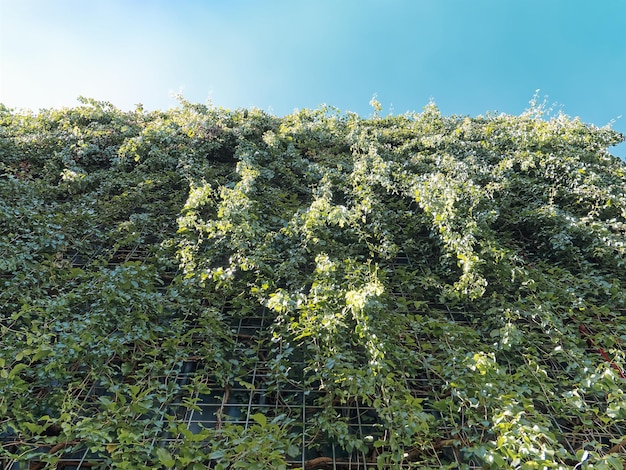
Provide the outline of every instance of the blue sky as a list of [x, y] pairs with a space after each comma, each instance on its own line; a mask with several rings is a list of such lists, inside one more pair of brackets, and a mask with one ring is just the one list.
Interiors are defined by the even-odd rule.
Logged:
[[[34, 109], [76, 105], [78, 95], [109, 101], [125, 110], [141, 102], [147, 109], [168, 108], [177, 105], [172, 95], [179, 92], [192, 102], [208, 102], [228, 108], [257, 107], [278, 115], [324, 103], [367, 116], [372, 112], [368, 103], [375, 93], [385, 112], [420, 111], [432, 98], [444, 114], [479, 115], [488, 112], [520, 114], [538, 89], [556, 109], [601, 127], [616, 119], [613, 128], [626, 134], [626, 0], [129, 0], [0, 0], [0, 101], [9, 107]], [[626, 159], [626, 143], [612, 149], [613, 153]]]

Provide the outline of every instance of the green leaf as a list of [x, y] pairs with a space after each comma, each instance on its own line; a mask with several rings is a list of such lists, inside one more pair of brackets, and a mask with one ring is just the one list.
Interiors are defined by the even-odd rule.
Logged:
[[28, 366], [27, 364], [23, 363], [19, 363], [14, 366], [11, 370], [8, 375], [8, 379], [12, 379], [23, 370], [27, 368]]
[[264, 415], [260, 413], [255, 413], [257, 414], [253, 414], [251, 417], [254, 421], [262, 427], [265, 427], [267, 423], [267, 419]]
[[375, 441], [373, 445], [376, 448], [380, 448], [384, 446], [388, 445], [388, 442], [384, 440], [379, 439]]
[[300, 453], [300, 447], [294, 444], [290, 444], [288, 448], [287, 453], [290, 457], [295, 457], [299, 455]]
[[171, 468], [176, 464], [175, 460], [167, 449], [163, 448], [158, 448], [156, 452], [159, 460], [161, 464], [169, 468]]
[[209, 455], [209, 459], [212, 460], [217, 460], [222, 459], [225, 455], [225, 454], [224, 450], [219, 449], [214, 451]]

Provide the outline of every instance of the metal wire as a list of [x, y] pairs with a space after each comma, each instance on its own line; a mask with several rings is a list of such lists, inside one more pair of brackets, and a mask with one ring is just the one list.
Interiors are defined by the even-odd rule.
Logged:
[[[214, 429], [220, 425], [221, 420], [248, 428], [255, 413], [272, 413], [276, 416], [283, 413], [296, 418], [293, 427], [301, 432], [300, 455], [288, 461], [290, 467], [310, 470], [317, 468], [340, 470], [377, 468], [363, 451], [348, 453], [340, 452], [336, 442], [327, 442], [319, 436], [311, 436], [308, 424], [322, 408], [316, 404], [317, 391], [304, 389], [306, 352], [297, 351], [300, 356], [292, 365], [299, 373], [288, 386], [275, 390], [267, 384], [268, 373], [266, 340], [271, 333], [271, 322], [267, 311], [261, 308], [255, 315], [234, 319], [231, 326], [235, 340], [231, 355], [236, 358], [246, 354], [250, 355], [245, 373], [247, 385], [236, 384], [228, 391], [218, 386], [207, 376], [212, 388], [211, 395], [190, 395], [180, 394], [174, 402], [160, 410], [160, 419], [165, 421], [167, 413], [178, 416], [181, 423], [190, 431], [196, 433], [202, 428]], [[575, 431], [576, 426], [553, 417], [548, 408], [547, 414], [552, 416], [553, 425], [558, 429], [568, 450], [573, 453], [587, 442], [609, 442], [612, 437], [626, 435], [626, 430], [615, 424], [598, 423], [596, 428], [586, 429], [584, 433]], [[440, 400], [441, 379], [430, 375], [425, 364], [423, 377], [403, 377], [407, 388], [415, 397], [424, 399], [424, 410], [438, 417], [441, 433], [448, 433], [453, 429], [445, 416], [429, 407], [430, 402]], [[348, 421], [357, 435], [362, 437], [376, 434], [377, 418], [373, 408], [356, 401], [341, 406], [340, 412]], [[104, 462], [102, 458], [92, 454], [87, 450], [81, 450], [60, 460], [59, 467], [68, 470], [83, 470]], [[164, 380], [174, 380], [180, 385], [185, 385], [198, 369], [199, 360], [189, 358], [175, 371], [171, 371]], [[470, 325], [466, 311], [447, 308], [447, 312], [451, 322], [462, 325]], [[543, 366], [556, 376], [567, 373], [563, 366], [546, 354]], [[471, 468], [482, 468], [475, 462], [462, 462], [457, 452], [447, 449], [433, 451], [434, 456], [439, 460], [442, 452], [449, 452], [456, 463]], [[105, 389], [94, 382], [82, 399], [86, 404], [91, 400], [96, 401]], [[153, 446], [179, 442], [183, 437], [156, 434], [152, 441]], [[395, 271], [400, 266], [417, 269], [408, 256], [400, 256], [390, 268]], [[8, 470], [26, 470], [28, 463], [0, 461], [1, 468]], [[133, 249], [126, 253], [119, 253], [121, 258], [142, 261], [148, 256]], [[307, 466], [314, 454], [325, 458], [324, 463], [317, 467]], [[410, 300], [411, 294], [400, 284], [395, 297]], [[195, 408], [185, 407], [185, 400], [197, 402]], [[416, 468], [407, 463], [393, 468]], [[594, 397], [585, 397], [589, 404]], [[313, 452], [314, 448], [326, 450]], [[282, 343], [277, 350], [282, 352]], [[422, 348], [418, 340], [417, 347]]]

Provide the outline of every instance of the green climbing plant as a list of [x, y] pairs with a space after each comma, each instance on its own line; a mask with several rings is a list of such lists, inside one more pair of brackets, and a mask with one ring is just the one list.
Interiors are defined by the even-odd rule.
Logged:
[[[379, 468], [453, 468], [477, 465], [486, 468], [621, 468], [626, 425], [624, 385], [626, 326], [626, 165], [605, 150], [624, 136], [562, 115], [551, 116], [537, 104], [519, 116], [443, 116], [432, 102], [420, 113], [382, 117], [380, 103], [373, 98], [374, 117], [364, 118], [325, 106], [278, 118], [257, 110], [226, 110], [182, 100], [170, 111], [119, 110], [110, 104], [84, 98], [80, 107], [31, 113], [0, 108], [0, 461], [56, 464], [82, 451], [103, 468], [288, 468], [328, 457], [328, 442], [345, 456], [358, 455]], [[242, 425], [224, 411], [233, 385], [257, 391], [247, 375], [254, 360], [266, 362], [265, 392], [300, 389], [298, 406], [312, 410], [304, 417], [289, 403], [260, 404]], [[262, 313], [268, 327], [251, 338], [242, 338], [231, 326]], [[214, 424], [190, 428], [188, 417], [204, 411], [213, 402]], [[351, 410], [367, 409], [357, 426]]]

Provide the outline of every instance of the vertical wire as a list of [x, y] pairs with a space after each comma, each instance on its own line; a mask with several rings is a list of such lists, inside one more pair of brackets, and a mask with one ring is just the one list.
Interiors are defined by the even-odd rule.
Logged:
[[[306, 455], [306, 397], [304, 391], [301, 390], [299, 393], [301, 397], [302, 411], [301, 410], [302, 424], [302, 453], [301, 451], [302, 459], [302, 469], [305, 469]], [[304, 380], [304, 375], [302, 375], [302, 380]]]
[[76, 468], [76, 470], [80, 470], [83, 463], [84, 462], [88, 452], [88, 449], [85, 449], [85, 451], [83, 454], [83, 455]]
[[256, 388], [256, 381], [258, 366], [260, 360], [259, 356], [261, 336], [264, 327], [265, 311], [264, 309], [262, 315], [260, 319], [260, 323], [256, 329], [255, 335], [251, 335], [252, 337], [259, 336], [257, 339], [256, 351], [257, 355], [253, 368], [251, 382], [253, 389], [249, 391], [249, 396], [246, 415], [245, 425], [245, 429], [247, 429], [249, 425], [250, 417], [252, 413], [252, 404], [254, 395]]

